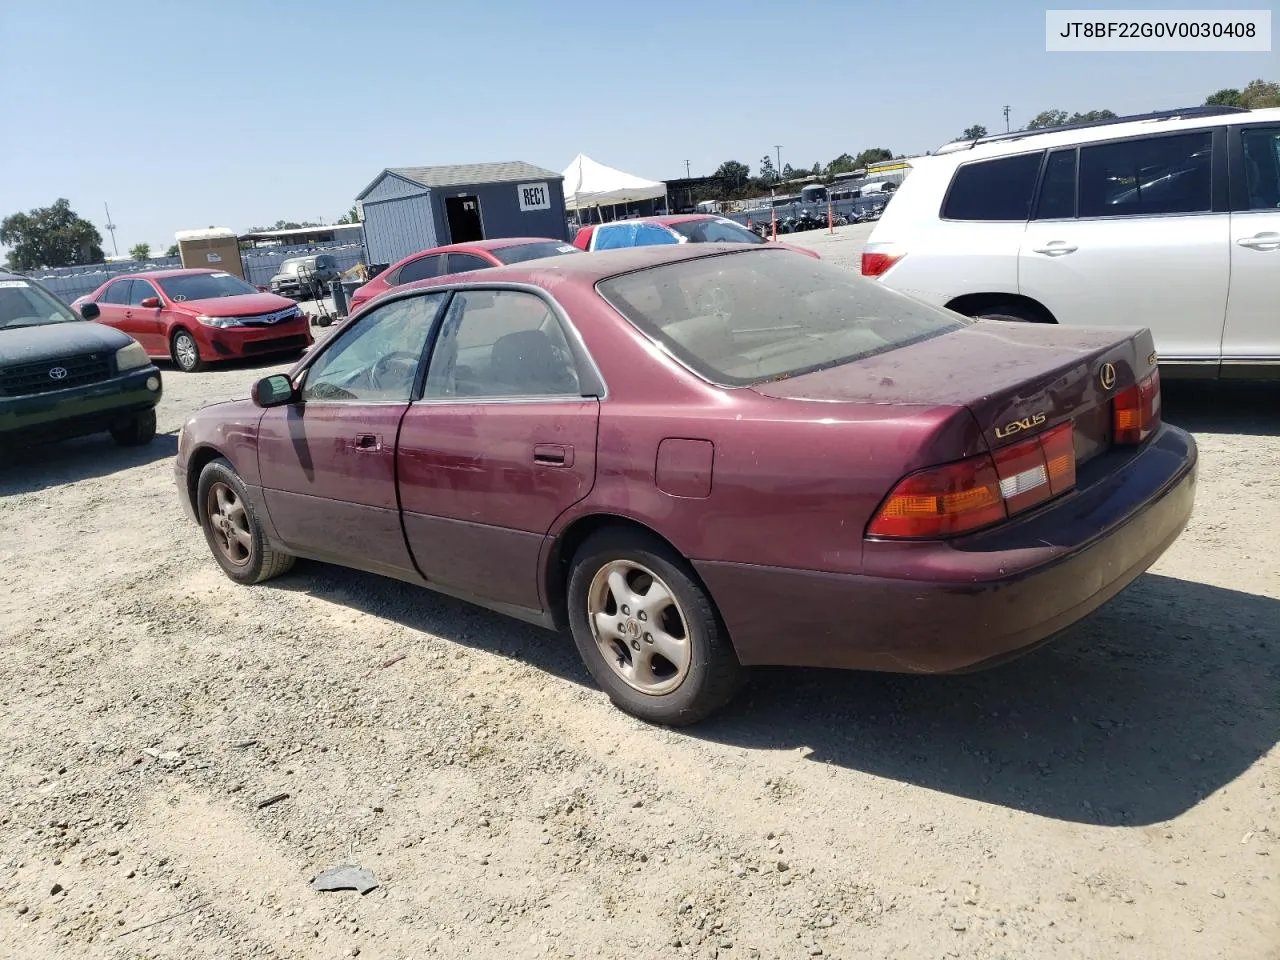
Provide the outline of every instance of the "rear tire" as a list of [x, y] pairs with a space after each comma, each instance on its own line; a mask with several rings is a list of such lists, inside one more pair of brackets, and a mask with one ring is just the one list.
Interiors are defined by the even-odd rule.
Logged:
[[682, 726], [702, 720], [728, 705], [746, 680], [746, 673], [737, 658], [715, 606], [686, 561], [657, 538], [635, 530], [616, 528], [596, 532], [581, 545], [572, 561], [567, 598], [570, 625], [576, 645], [590, 673], [616, 706], [641, 720], [669, 726]]
[[230, 578], [241, 584], [253, 585], [283, 574], [294, 565], [295, 558], [272, 546], [246, 494], [245, 485], [228, 460], [219, 457], [206, 465], [199, 476], [196, 501], [197, 515], [214, 558]]
[[125, 447], [135, 447], [147, 445], [155, 438], [157, 423], [155, 409], [151, 408], [111, 427], [110, 432], [112, 437], [116, 444]]
[[200, 356], [198, 345], [193, 335], [187, 331], [181, 329], [173, 334], [171, 341], [171, 356], [176, 367], [184, 372], [189, 373], [197, 372], [205, 368], [205, 364]]

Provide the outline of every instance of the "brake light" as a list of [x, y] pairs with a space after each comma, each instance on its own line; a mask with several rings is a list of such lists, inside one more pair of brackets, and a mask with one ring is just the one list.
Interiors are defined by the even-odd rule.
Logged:
[[1113, 439], [1117, 445], [1138, 445], [1148, 438], [1159, 425], [1161, 418], [1161, 397], [1159, 373], [1156, 369], [1140, 382], [1120, 391], [1113, 399]]
[[899, 482], [867, 527], [867, 536], [891, 538], [938, 538], [972, 531], [1000, 522], [1075, 487], [1076, 477], [1073, 426], [1069, 421], [1030, 439], [999, 450], [994, 455], [982, 454], [956, 463], [911, 474]]
[[879, 277], [903, 257], [904, 253], [897, 253], [893, 252], [890, 245], [886, 244], [868, 244], [861, 255], [861, 274], [868, 277]]

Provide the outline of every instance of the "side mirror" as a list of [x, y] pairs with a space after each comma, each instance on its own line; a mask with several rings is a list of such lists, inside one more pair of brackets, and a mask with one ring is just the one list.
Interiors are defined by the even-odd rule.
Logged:
[[260, 407], [269, 408], [283, 405], [293, 402], [297, 399], [297, 393], [291, 380], [285, 374], [276, 374], [261, 379], [254, 384], [251, 393], [253, 402]]
[[140, 301], [139, 306], [143, 308], [156, 309], [160, 308], [161, 304], [158, 297], [146, 297]]
[[85, 320], [91, 321], [97, 319], [101, 314], [98, 304], [92, 301], [88, 301], [80, 305], [79, 310], [81, 317]]

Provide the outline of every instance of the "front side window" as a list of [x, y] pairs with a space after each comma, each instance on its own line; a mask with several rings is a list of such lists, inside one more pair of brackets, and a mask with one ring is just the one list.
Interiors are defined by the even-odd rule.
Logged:
[[133, 280], [129, 298], [129, 304], [135, 306], [140, 306], [143, 299], [151, 297], [158, 297], [156, 291], [148, 281], [135, 279]]
[[1085, 147], [1080, 150], [1079, 191], [1079, 217], [1137, 216], [1204, 212], [1212, 209], [1212, 132], [1204, 131], [1193, 133], [1114, 142]]
[[352, 328], [343, 331], [333, 346], [326, 350], [307, 371], [302, 392], [303, 402], [330, 401], [407, 402], [411, 396], [429, 333], [445, 294], [437, 293], [399, 299], [376, 308], [362, 316]]
[[963, 328], [966, 322], [949, 313], [897, 293], [834, 264], [770, 247], [659, 265], [599, 282], [597, 289], [623, 316], [705, 380], [729, 386], [745, 386], [837, 366]]
[[1249, 129], [1241, 131], [1243, 154], [1244, 175], [1248, 208], [1252, 210], [1275, 210], [1280, 208], [1280, 127]]
[[426, 379], [426, 396], [464, 399], [563, 396], [580, 396], [577, 367], [560, 322], [546, 301], [533, 294], [516, 291], [488, 290], [465, 290], [455, 294], [433, 350]]
[[1043, 153], [1027, 154], [965, 164], [957, 170], [945, 200], [942, 215], [945, 219], [975, 221], [1024, 221], [1029, 218], [1034, 190]]

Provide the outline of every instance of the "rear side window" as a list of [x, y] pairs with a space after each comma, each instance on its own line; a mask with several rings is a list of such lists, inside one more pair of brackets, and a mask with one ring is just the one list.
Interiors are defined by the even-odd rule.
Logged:
[[1079, 213], [1080, 217], [1099, 217], [1191, 213], [1209, 211], [1212, 207], [1212, 132], [1202, 132], [1108, 143], [1082, 148], [1080, 152]]
[[110, 304], [127, 304], [129, 301], [129, 291], [132, 281], [126, 279], [113, 282], [104, 292], [100, 299], [100, 302]]
[[477, 256], [459, 253], [449, 253], [446, 270], [450, 274], [458, 273], [491, 268], [492, 264]]
[[443, 259], [443, 255], [431, 255], [414, 260], [402, 267], [391, 281], [392, 286], [429, 278], [439, 275]]
[[1043, 153], [1033, 153], [967, 164], [958, 169], [944, 203], [942, 214], [944, 219], [978, 221], [1026, 221], [1030, 216], [1032, 199]]
[[1075, 214], [1076, 194], [1076, 150], [1073, 148], [1050, 153], [1040, 191], [1035, 215], [1038, 220], [1073, 218]]

